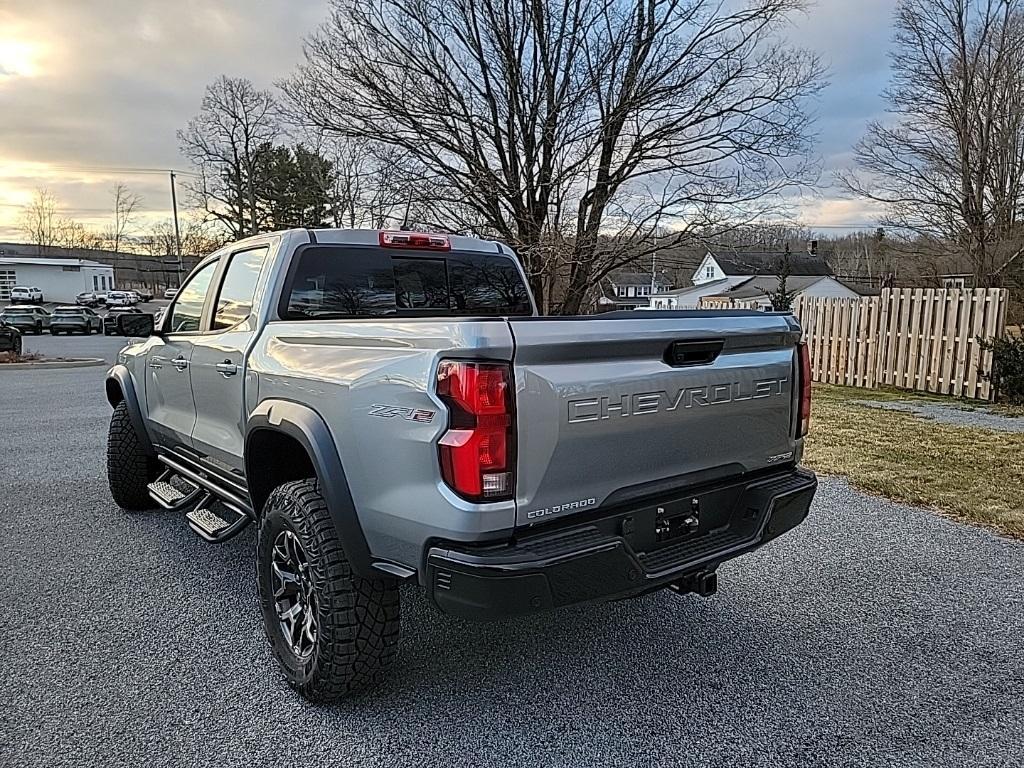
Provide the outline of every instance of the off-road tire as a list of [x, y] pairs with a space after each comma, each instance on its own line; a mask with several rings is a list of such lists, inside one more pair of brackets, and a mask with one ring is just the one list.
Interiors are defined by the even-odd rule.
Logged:
[[155, 506], [147, 488], [148, 483], [156, 479], [159, 472], [159, 466], [155, 459], [147, 455], [143, 450], [131, 420], [126, 402], [122, 401], [115, 407], [109, 427], [107, 449], [107, 471], [108, 483], [112, 497], [120, 508], [131, 511], [149, 509]]
[[[290, 685], [306, 698], [317, 703], [328, 703], [371, 688], [382, 682], [397, 656], [400, 621], [399, 589], [395, 580], [361, 578], [353, 573], [316, 479], [306, 479], [282, 484], [273, 491], [264, 506], [259, 528], [257, 550], [257, 574], [264, 627], [274, 653]], [[281, 628], [275, 605], [272, 555], [275, 539], [284, 530], [289, 530], [297, 536], [307, 560], [317, 601], [317, 637], [312, 649], [304, 659], [294, 653]]]

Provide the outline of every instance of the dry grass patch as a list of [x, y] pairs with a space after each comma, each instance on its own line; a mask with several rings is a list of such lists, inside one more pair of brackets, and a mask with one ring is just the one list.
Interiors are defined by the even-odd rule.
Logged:
[[37, 361], [42, 359], [42, 355], [35, 353], [22, 353], [20, 355], [10, 351], [0, 352], [0, 364], [5, 363], [17, 363]]
[[[907, 395], [824, 385], [815, 385], [812, 424], [805, 455], [805, 463], [819, 472], [843, 475], [856, 487], [899, 501], [932, 507], [959, 519], [990, 527], [1024, 540], [1024, 433], [997, 432], [978, 428], [960, 427], [932, 422], [912, 414], [857, 405], [851, 400], [922, 400], [916, 393]], [[957, 401], [945, 398], [944, 403], [955, 406]]]

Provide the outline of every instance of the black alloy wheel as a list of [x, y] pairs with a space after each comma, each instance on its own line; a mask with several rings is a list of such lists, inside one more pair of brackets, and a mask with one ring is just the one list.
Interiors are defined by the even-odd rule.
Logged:
[[318, 606], [312, 573], [305, 553], [297, 536], [291, 530], [285, 529], [279, 532], [273, 544], [271, 571], [274, 590], [274, 603], [282, 636], [292, 653], [300, 659], [308, 658], [315, 648], [318, 630]]

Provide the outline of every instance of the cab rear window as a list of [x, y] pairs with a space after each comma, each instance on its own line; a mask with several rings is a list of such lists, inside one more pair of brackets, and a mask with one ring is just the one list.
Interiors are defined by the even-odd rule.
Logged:
[[303, 248], [294, 260], [281, 302], [280, 315], [287, 319], [339, 318], [389, 316], [500, 316], [532, 314], [528, 293], [518, 269], [510, 257], [476, 252], [425, 252], [422, 256], [403, 251], [400, 255], [375, 247], [320, 245]]

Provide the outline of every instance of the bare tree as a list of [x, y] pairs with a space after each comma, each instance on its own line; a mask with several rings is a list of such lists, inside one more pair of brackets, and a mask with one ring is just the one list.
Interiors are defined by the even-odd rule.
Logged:
[[119, 183], [113, 188], [114, 208], [114, 218], [108, 237], [111, 246], [111, 250], [115, 253], [119, 253], [124, 239], [129, 231], [138, 208], [142, 201], [142, 197], [133, 192], [123, 183]]
[[277, 103], [269, 92], [259, 90], [248, 80], [222, 76], [206, 88], [199, 114], [189, 122], [188, 126], [177, 134], [182, 153], [196, 165], [200, 177], [190, 187], [210, 215], [225, 226], [235, 238], [258, 232], [260, 226], [256, 184], [257, 170], [262, 154], [270, 149], [279, 132]]
[[58, 202], [56, 197], [49, 189], [39, 188], [35, 192], [31, 200], [22, 210], [20, 222], [20, 227], [29, 243], [33, 244], [40, 248], [47, 247], [54, 245], [57, 238], [58, 210]]
[[70, 249], [81, 248], [103, 248], [103, 238], [97, 233], [89, 229], [81, 223], [69, 218], [58, 218], [55, 227], [54, 245]]
[[855, 149], [858, 171], [841, 172], [840, 179], [852, 192], [887, 205], [884, 223], [915, 233], [914, 247], [934, 260], [952, 251], [966, 259], [980, 284], [990, 285], [1000, 267], [1021, 245], [1022, 190], [1024, 186], [1024, 22], [1020, 0], [902, 0], [897, 7], [895, 45], [892, 55], [892, 82], [885, 95], [896, 118], [889, 123], [873, 123]]
[[[807, 160], [811, 123], [803, 104], [822, 84], [822, 70], [815, 56], [780, 43], [777, 33], [803, 0], [752, 0], [741, 6], [706, 0], [442, 0], [333, 0], [330, 20], [307, 42], [305, 62], [282, 88], [308, 124], [330, 133], [377, 143], [401, 153], [404, 174], [427, 192], [431, 217], [462, 229], [504, 238], [518, 250], [540, 304], [568, 313], [578, 312], [588, 294], [610, 270], [640, 256], [635, 243], [669, 230], [678, 243], [697, 229], [732, 219], [750, 219], [780, 204], [777, 193], [815, 177], [814, 164]], [[548, 293], [559, 292], [557, 306]]]

